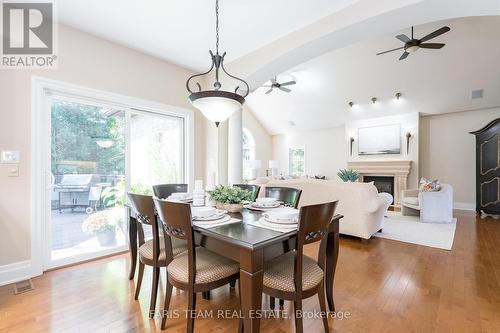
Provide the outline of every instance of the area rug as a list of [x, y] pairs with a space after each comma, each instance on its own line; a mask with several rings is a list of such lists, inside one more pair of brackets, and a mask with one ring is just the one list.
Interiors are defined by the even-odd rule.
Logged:
[[455, 217], [452, 223], [447, 224], [435, 223], [421, 223], [418, 216], [402, 216], [400, 212], [388, 211], [384, 220], [383, 232], [378, 232], [373, 236], [381, 238], [394, 240], [409, 243], [447, 250], [451, 250], [453, 244], [457, 220]]

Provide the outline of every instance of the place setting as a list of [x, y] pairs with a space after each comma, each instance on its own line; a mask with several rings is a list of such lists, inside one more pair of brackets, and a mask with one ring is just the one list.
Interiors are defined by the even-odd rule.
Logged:
[[288, 207], [279, 207], [263, 213], [261, 218], [255, 221], [247, 222], [251, 225], [268, 229], [280, 232], [289, 232], [297, 230], [299, 218], [299, 210], [294, 208]]
[[193, 198], [191, 194], [186, 192], [175, 192], [166, 198], [166, 200], [170, 201], [187, 203], [191, 203], [193, 200]]
[[226, 210], [219, 209], [212, 207], [203, 206], [201, 207], [191, 207], [193, 225], [205, 228], [210, 228], [212, 227], [241, 222], [241, 220], [231, 217]]
[[279, 201], [274, 198], [267, 197], [263, 197], [261, 198], [256, 198], [255, 202], [248, 203], [243, 207], [250, 210], [267, 212], [267, 211], [281, 207], [283, 203]]

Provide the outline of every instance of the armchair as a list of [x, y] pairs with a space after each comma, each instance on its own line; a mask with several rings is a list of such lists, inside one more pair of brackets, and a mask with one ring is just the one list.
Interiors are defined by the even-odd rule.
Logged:
[[440, 190], [435, 192], [420, 192], [414, 189], [402, 191], [402, 198], [401, 202], [402, 210], [402, 215], [407, 216], [420, 216], [420, 221], [426, 223], [451, 223], [453, 218], [453, 189], [451, 185], [447, 184], [442, 184]]

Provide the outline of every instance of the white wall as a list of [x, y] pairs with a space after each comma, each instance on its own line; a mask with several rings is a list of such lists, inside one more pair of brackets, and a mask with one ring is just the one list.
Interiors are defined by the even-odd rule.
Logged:
[[[346, 125], [345, 145], [348, 147], [350, 138], [353, 137], [355, 140], [353, 144], [353, 155], [348, 157], [348, 161], [377, 160], [408, 160], [412, 161], [411, 170], [408, 180], [408, 184], [409, 188], [413, 188], [417, 187], [419, 176], [419, 114], [415, 112], [393, 116], [365, 119], [349, 122]], [[358, 155], [358, 129], [364, 127], [387, 125], [388, 124], [401, 124], [401, 155]], [[409, 153], [406, 152], [406, 133], [411, 132], [410, 147]]]
[[491, 109], [427, 116], [422, 117], [420, 123], [420, 172], [421, 176], [439, 180], [444, 183], [450, 183], [454, 189], [455, 208], [475, 209], [475, 136], [468, 133], [479, 129], [500, 116], [500, 108]]
[[260, 176], [264, 176], [265, 172], [268, 167], [268, 162], [272, 157], [272, 138], [267, 131], [257, 119], [248, 107], [244, 105], [243, 112], [243, 128], [247, 129], [253, 136], [255, 140], [256, 151], [255, 152], [255, 160], [262, 160], [262, 167], [260, 171]]
[[306, 157], [305, 170], [307, 175], [323, 175], [330, 179], [337, 178], [336, 174], [340, 168], [346, 168], [347, 145], [344, 144], [345, 132], [344, 126], [315, 131], [299, 132], [283, 135], [277, 135], [272, 137], [273, 149], [273, 159], [277, 159], [280, 164], [280, 168], [279, 172], [285, 175], [289, 175], [288, 166], [288, 151], [289, 147], [305, 145]]
[[[31, 251], [30, 239], [30, 188], [31, 184], [30, 173], [31, 164], [30, 157], [31, 149], [30, 145], [31, 95], [31, 77], [35, 75], [102, 90], [191, 109], [185, 88], [185, 81], [192, 73], [185, 69], [158, 59], [65, 26], [59, 26], [59, 69], [49, 70], [0, 70], [0, 150], [19, 150], [21, 158], [19, 177], [7, 177], [8, 165], [0, 165], [0, 227], [2, 231], [0, 235], [0, 276], [2, 265], [29, 260]], [[202, 178], [204, 174], [203, 152], [204, 128], [204, 118], [195, 110], [195, 178]]]

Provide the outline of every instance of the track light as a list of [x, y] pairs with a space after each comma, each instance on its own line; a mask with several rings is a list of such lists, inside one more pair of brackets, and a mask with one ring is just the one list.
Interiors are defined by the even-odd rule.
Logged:
[[395, 95], [395, 97], [397, 100], [401, 100], [400, 99], [402, 96], [403, 95], [399, 92], [398, 91]]
[[372, 104], [375, 104], [377, 102], [377, 98], [375, 97], [373, 97], [371, 98]]
[[348, 104], [350, 107], [351, 109], [354, 105], [354, 104], [351, 100]]

